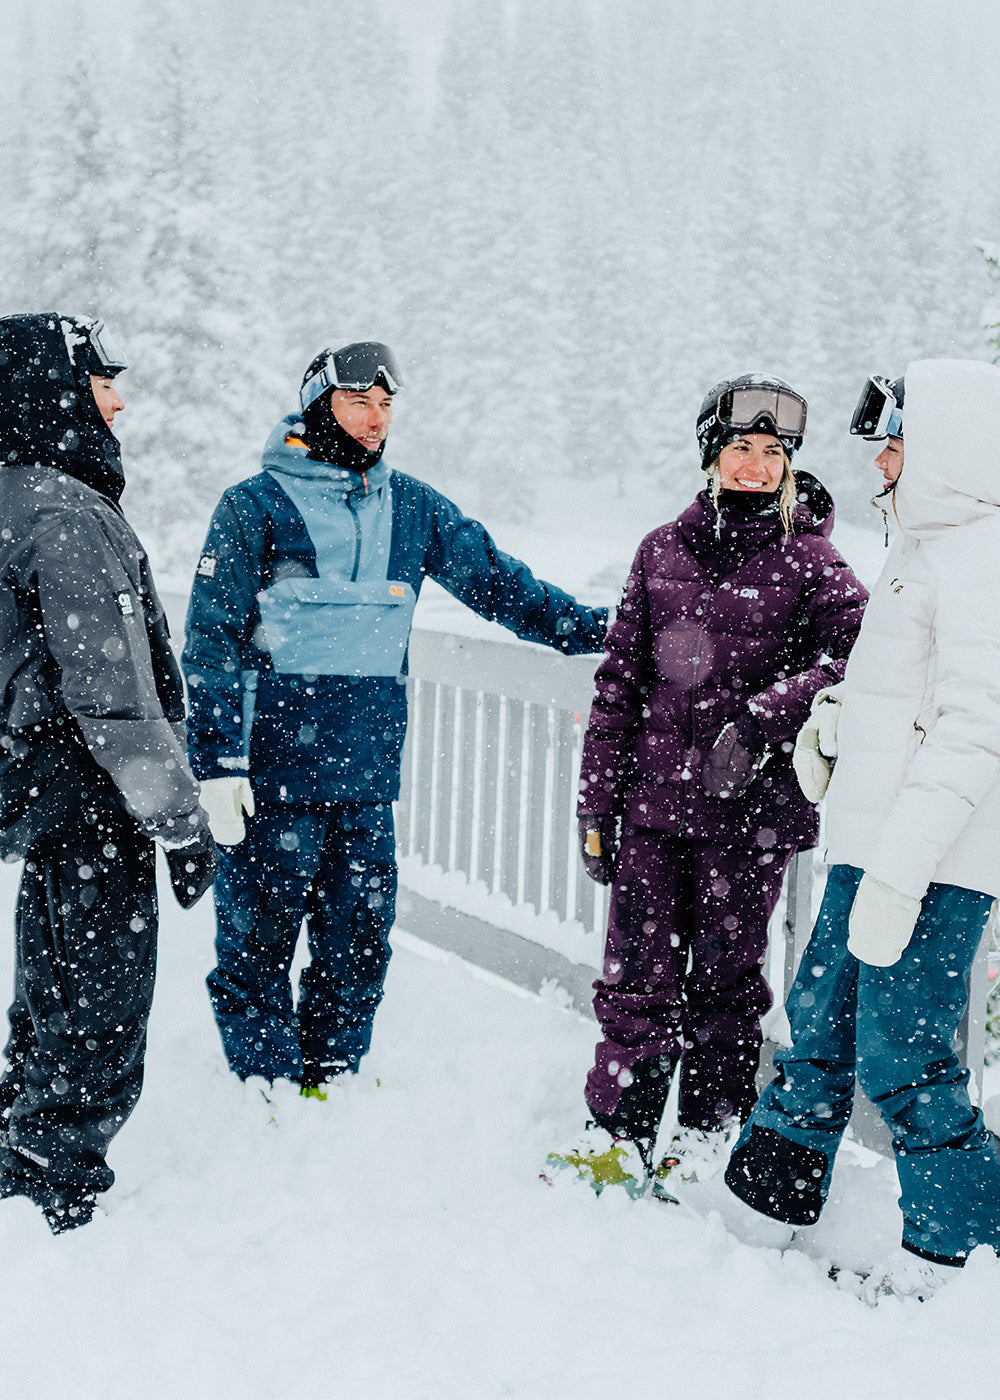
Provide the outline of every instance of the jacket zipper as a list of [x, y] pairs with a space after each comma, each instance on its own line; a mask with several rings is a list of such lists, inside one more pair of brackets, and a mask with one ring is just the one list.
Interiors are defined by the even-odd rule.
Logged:
[[708, 630], [709, 616], [714, 604], [720, 580], [709, 583], [709, 596], [703, 602], [698, 655], [694, 662], [695, 674], [692, 679], [689, 708], [689, 755], [694, 751], [696, 744], [696, 706], [695, 695], [697, 687], [696, 683], [702, 664], [702, 652], [708, 641]]
[[[345, 500], [354, 522], [356, 538], [354, 562], [350, 581], [357, 581], [361, 555], [362, 541], [362, 533], [359, 515], [351, 498], [354, 492], [348, 492]], [[368, 491], [367, 474], [362, 472], [363, 493], [367, 497]]]
[[354, 561], [351, 576], [351, 581], [357, 580], [360, 563], [362, 540], [362, 534], [359, 516], [355, 507], [348, 497], [347, 505], [353, 519], [356, 535]]

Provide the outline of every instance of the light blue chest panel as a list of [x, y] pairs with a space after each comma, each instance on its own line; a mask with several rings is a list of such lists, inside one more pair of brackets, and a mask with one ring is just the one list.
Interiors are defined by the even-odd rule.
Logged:
[[369, 495], [345, 491], [341, 475], [330, 480], [271, 472], [300, 513], [313, 543], [319, 577], [285, 577], [259, 594], [257, 599], [274, 667], [278, 672], [308, 675], [395, 676], [401, 672], [417, 595], [408, 583], [387, 580], [392, 528], [391, 491], [388, 480]]
[[391, 489], [388, 480], [369, 495], [346, 491], [340, 470], [332, 479], [298, 476], [271, 471], [271, 475], [293, 502], [303, 520], [315, 550], [319, 577], [352, 580], [386, 579], [392, 527]]

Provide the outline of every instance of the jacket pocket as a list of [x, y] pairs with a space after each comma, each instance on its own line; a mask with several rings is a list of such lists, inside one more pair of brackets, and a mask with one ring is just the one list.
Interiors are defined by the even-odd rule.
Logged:
[[401, 673], [417, 594], [408, 583], [387, 581], [360, 582], [296, 577], [282, 580], [258, 595], [257, 600], [273, 666], [279, 673], [350, 676], [396, 676]]

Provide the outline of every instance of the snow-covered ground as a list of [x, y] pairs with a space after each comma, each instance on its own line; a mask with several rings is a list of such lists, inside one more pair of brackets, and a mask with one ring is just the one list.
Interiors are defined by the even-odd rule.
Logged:
[[[2, 1396], [27, 1400], [197, 1400], [594, 1400], [630, 1395], [764, 1400], [938, 1398], [959, 1383], [966, 1394], [992, 1394], [996, 1371], [993, 1327], [1000, 1308], [1000, 1260], [979, 1255], [934, 1299], [924, 1305], [888, 1300], [873, 1309], [828, 1280], [824, 1259], [860, 1266], [889, 1251], [899, 1237], [892, 1167], [846, 1152], [827, 1217], [802, 1251], [780, 1254], [740, 1245], [715, 1218], [572, 1185], [550, 1189], [537, 1179], [545, 1153], [574, 1134], [582, 1115], [581, 1085], [594, 1039], [594, 1025], [555, 1003], [527, 995], [397, 931], [385, 1002], [362, 1074], [321, 1104], [278, 1090], [271, 1103], [226, 1072], [202, 983], [212, 957], [209, 903], [184, 916], [164, 892], [160, 974], [151, 1028], [145, 1093], [110, 1154], [119, 1179], [108, 1198], [109, 1216], [57, 1240], [23, 1200], [0, 1203]], [[0, 908], [11, 909], [17, 871], [0, 869]]]

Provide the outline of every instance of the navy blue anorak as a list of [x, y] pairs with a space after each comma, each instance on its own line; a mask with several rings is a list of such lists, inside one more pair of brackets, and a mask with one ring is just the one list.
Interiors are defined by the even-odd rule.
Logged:
[[[270, 435], [260, 473], [228, 489], [213, 516], [191, 596], [183, 664], [189, 685], [191, 766], [199, 780], [248, 770], [258, 797], [280, 802], [385, 802], [398, 797], [401, 752], [406, 729], [405, 642], [410, 623], [405, 616], [399, 662], [388, 670], [381, 637], [386, 611], [368, 603], [388, 589], [401, 590], [409, 613], [426, 577], [432, 577], [480, 616], [497, 621], [521, 637], [574, 654], [600, 651], [607, 623], [606, 610], [581, 607], [568, 593], [537, 579], [524, 564], [499, 550], [484, 527], [427, 484], [378, 462], [367, 475], [313, 459], [296, 435], [301, 420], [288, 416]], [[351, 662], [348, 674], [281, 668], [273, 610], [263, 623], [259, 598], [299, 596], [287, 616], [315, 629], [317, 657], [324, 642], [308, 601], [346, 586], [360, 589], [361, 607], [338, 610], [352, 613]], [[251, 725], [247, 723], [254, 676], [256, 685]]]

